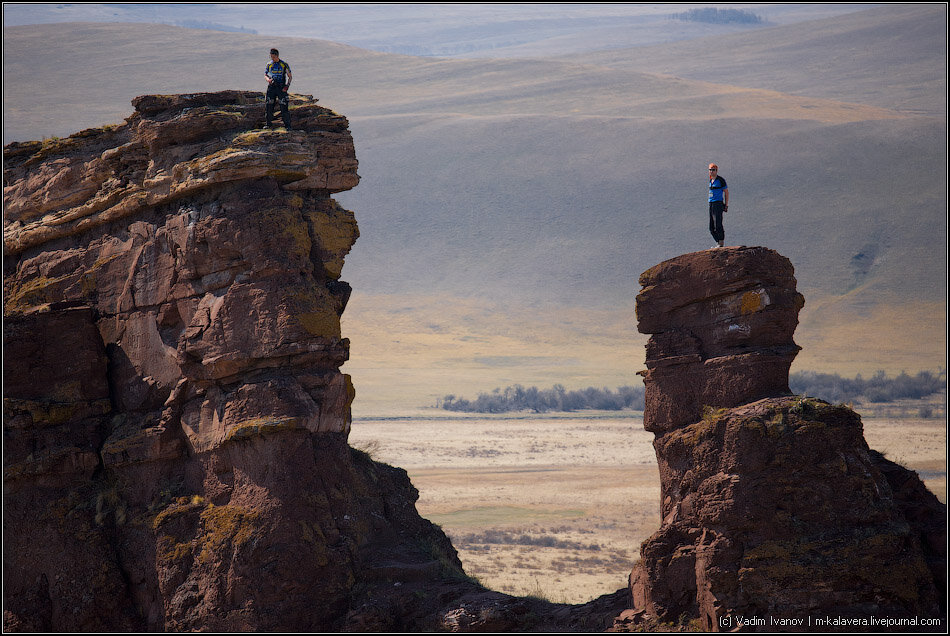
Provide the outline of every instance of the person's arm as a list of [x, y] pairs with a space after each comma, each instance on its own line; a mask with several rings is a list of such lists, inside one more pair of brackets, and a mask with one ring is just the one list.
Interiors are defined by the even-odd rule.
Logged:
[[284, 88], [284, 92], [289, 92], [289, 88], [292, 81], [292, 73], [288, 65], [286, 71], [286, 82]]
[[723, 198], [724, 204], [724, 211], [727, 211], [729, 202], [729, 192], [728, 187], [724, 188], [723, 192], [724, 200]]

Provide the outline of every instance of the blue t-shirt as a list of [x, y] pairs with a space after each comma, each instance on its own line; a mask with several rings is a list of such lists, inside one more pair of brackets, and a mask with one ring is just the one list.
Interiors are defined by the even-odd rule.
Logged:
[[277, 85], [281, 85], [285, 84], [287, 75], [290, 71], [289, 65], [281, 59], [276, 62], [272, 62], [268, 63], [265, 69], [265, 74], [269, 76]]
[[709, 195], [708, 202], [724, 201], [724, 196], [723, 191], [728, 187], [725, 180], [720, 176], [718, 176], [709, 182]]

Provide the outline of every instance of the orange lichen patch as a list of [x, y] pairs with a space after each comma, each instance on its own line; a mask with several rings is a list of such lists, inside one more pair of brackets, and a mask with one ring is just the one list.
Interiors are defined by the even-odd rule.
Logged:
[[295, 317], [306, 330], [309, 333], [316, 336], [325, 336], [339, 338], [341, 334], [340, 322], [339, 317], [335, 312], [329, 311], [323, 311], [319, 312], [310, 312], [298, 314]]
[[353, 213], [334, 203], [329, 209], [308, 211], [305, 216], [319, 251], [319, 255], [323, 263], [325, 270], [330, 277], [337, 279], [341, 276], [344, 259], [359, 236], [359, 232]]
[[189, 542], [178, 542], [172, 535], [161, 535], [156, 542], [156, 555], [159, 562], [173, 562], [184, 558], [190, 555], [192, 546]]
[[112, 409], [111, 401], [107, 399], [90, 401], [86, 400], [54, 401], [19, 400], [5, 397], [5, 407], [8, 409], [28, 412], [32, 422], [36, 425], [44, 427], [60, 425], [81, 417], [94, 417], [108, 414]]
[[199, 496], [191, 497], [179, 497], [155, 516], [152, 522], [152, 526], [154, 530], [158, 530], [162, 525], [179, 517], [204, 506], [204, 499]]
[[765, 308], [767, 301], [767, 297], [764, 292], [758, 291], [750, 291], [743, 294], [740, 304], [740, 312], [742, 316], [760, 311]]
[[307, 286], [300, 288], [288, 297], [288, 313], [311, 335], [337, 339], [341, 337], [340, 315], [337, 309], [337, 303], [322, 289], [315, 286]]

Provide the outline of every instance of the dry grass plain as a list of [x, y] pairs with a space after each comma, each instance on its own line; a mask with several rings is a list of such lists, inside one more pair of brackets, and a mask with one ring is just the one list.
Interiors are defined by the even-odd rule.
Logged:
[[[417, 506], [423, 516], [440, 525], [453, 540], [468, 574], [478, 578], [487, 587], [512, 594], [541, 596], [555, 602], [581, 603], [626, 586], [626, 576], [639, 556], [639, 544], [658, 528], [659, 481], [651, 434], [644, 431], [639, 414], [590, 412], [579, 414], [469, 416], [428, 409], [409, 416], [356, 419], [349, 443], [370, 452], [377, 460], [405, 468], [420, 494]], [[864, 418], [865, 434], [870, 446], [920, 473], [930, 489], [946, 502], [946, 418], [924, 419], [886, 416]], [[894, 413], [907, 412], [907, 404], [893, 409]]]

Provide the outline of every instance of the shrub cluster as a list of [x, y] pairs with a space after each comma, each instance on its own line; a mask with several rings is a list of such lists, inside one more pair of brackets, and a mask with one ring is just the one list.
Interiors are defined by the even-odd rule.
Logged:
[[518, 411], [532, 411], [537, 413], [563, 411], [567, 412], [586, 409], [616, 411], [621, 410], [643, 410], [644, 387], [623, 386], [613, 391], [607, 388], [601, 389], [590, 387], [586, 389], [569, 391], [562, 385], [558, 384], [549, 389], [525, 388], [521, 385], [509, 386], [504, 389], [496, 388], [492, 393], [481, 393], [473, 400], [448, 395], [438, 402], [437, 406], [446, 410], [462, 412], [499, 413]]
[[854, 379], [843, 378], [839, 375], [806, 371], [790, 374], [790, 388], [793, 393], [817, 397], [829, 402], [838, 403], [862, 400], [875, 403], [888, 402], [900, 399], [919, 399], [938, 392], [946, 387], [946, 373], [935, 374], [924, 370], [913, 377], [904, 372], [893, 378], [888, 378], [884, 371], [879, 371], [869, 379], [865, 379], [859, 374]]
[[686, 21], [720, 24], [734, 23], [735, 24], [763, 24], [764, 20], [758, 15], [748, 11], [733, 9], [703, 8], [695, 8], [684, 12], [673, 14], [671, 17]]
[[560, 539], [550, 535], [532, 536], [528, 534], [497, 529], [490, 529], [478, 534], [469, 534], [453, 537], [453, 540], [460, 544], [481, 544], [514, 545], [542, 547], [551, 547], [565, 549], [592, 551], [600, 551], [603, 546], [593, 543], [589, 544], [573, 541]]
[[[491, 393], [481, 393], [474, 400], [448, 395], [438, 401], [437, 407], [450, 411], [481, 413], [501, 413], [521, 411], [546, 412], [569, 412], [581, 410], [602, 410], [611, 411], [644, 409], [644, 387], [623, 386], [614, 390], [589, 387], [585, 389], [568, 391], [563, 385], [557, 384], [550, 389], [526, 388], [520, 385], [494, 389]], [[888, 378], [884, 371], [879, 371], [866, 380], [860, 374], [853, 378], [844, 378], [837, 374], [804, 371], [790, 374], [791, 393], [819, 398], [832, 403], [860, 401], [875, 403], [889, 402], [901, 399], [917, 399], [929, 396], [946, 388], [946, 373], [919, 372], [914, 377], [903, 372], [893, 378]]]

